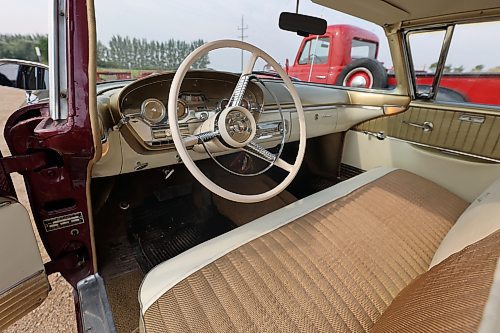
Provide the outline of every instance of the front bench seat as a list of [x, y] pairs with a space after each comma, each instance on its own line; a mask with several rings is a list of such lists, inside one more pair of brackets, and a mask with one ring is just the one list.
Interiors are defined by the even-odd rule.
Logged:
[[426, 271], [440, 242], [467, 206], [467, 202], [429, 181], [406, 171], [380, 168], [368, 172], [299, 201], [198, 246], [158, 266], [148, 273], [140, 289], [141, 317], [141, 331], [150, 333], [159, 332], [365, 332], [369, 330], [398, 294], [415, 278]]

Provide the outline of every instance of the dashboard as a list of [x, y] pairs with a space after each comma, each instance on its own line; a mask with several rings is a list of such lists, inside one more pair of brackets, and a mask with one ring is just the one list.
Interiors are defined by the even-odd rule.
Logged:
[[[177, 154], [171, 135], [167, 109], [170, 86], [175, 73], [163, 73], [154, 75], [135, 81], [120, 81], [97, 84], [97, 108], [100, 125], [103, 155], [93, 168], [93, 177], [103, 177], [174, 165], [182, 162]], [[272, 148], [282, 143], [297, 141], [299, 133], [297, 113], [291, 96], [281, 80], [267, 77], [256, 77], [249, 82], [241, 104], [253, 114], [257, 124], [256, 142], [266, 148]], [[369, 107], [353, 105], [348, 91], [334, 87], [298, 82], [294, 82], [305, 112], [307, 137], [310, 138], [347, 130], [354, 125], [362, 121], [384, 115], [382, 107]], [[177, 102], [177, 116], [181, 133], [187, 136], [193, 134], [207, 119], [225, 108], [239, 80], [239, 75], [216, 71], [189, 71], [182, 84]], [[193, 150], [189, 153], [194, 160], [211, 158], [206, 152]]]

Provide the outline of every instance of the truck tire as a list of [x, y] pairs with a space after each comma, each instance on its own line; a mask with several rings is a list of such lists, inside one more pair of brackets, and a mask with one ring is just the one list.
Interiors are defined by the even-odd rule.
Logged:
[[336, 85], [341, 86], [379, 89], [387, 87], [387, 71], [379, 61], [369, 58], [361, 58], [353, 61], [342, 70], [336, 81]]

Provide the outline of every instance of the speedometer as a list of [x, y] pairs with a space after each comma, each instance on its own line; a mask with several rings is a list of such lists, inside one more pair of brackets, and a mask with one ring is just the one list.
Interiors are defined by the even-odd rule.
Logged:
[[182, 100], [178, 100], [177, 105], [177, 116], [178, 120], [180, 120], [184, 118], [188, 115], [188, 108], [187, 103]]
[[[220, 111], [224, 110], [228, 105], [231, 99], [225, 98], [218, 102], [217, 109]], [[243, 98], [240, 103], [240, 107], [241, 106], [244, 108], [249, 110], [250, 108], [250, 102], [245, 98]]]
[[152, 123], [159, 123], [165, 118], [166, 114], [166, 109], [164, 104], [158, 99], [151, 98], [144, 101], [141, 106], [141, 115], [148, 121]]

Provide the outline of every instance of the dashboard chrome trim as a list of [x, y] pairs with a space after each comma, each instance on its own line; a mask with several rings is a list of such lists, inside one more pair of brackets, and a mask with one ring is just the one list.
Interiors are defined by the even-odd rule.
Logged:
[[[380, 106], [370, 106], [350, 104], [336, 104], [332, 105], [312, 106], [304, 106], [304, 111], [307, 112], [330, 110], [332, 110], [344, 108], [352, 108], [370, 110], [382, 110], [384, 109]], [[296, 111], [293, 107], [289, 107], [285, 106], [283, 111], [288, 112], [296, 112]], [[266, 113], [276, 113], [280, 111], [277, 109], [267, 109], [263, 111]]]

